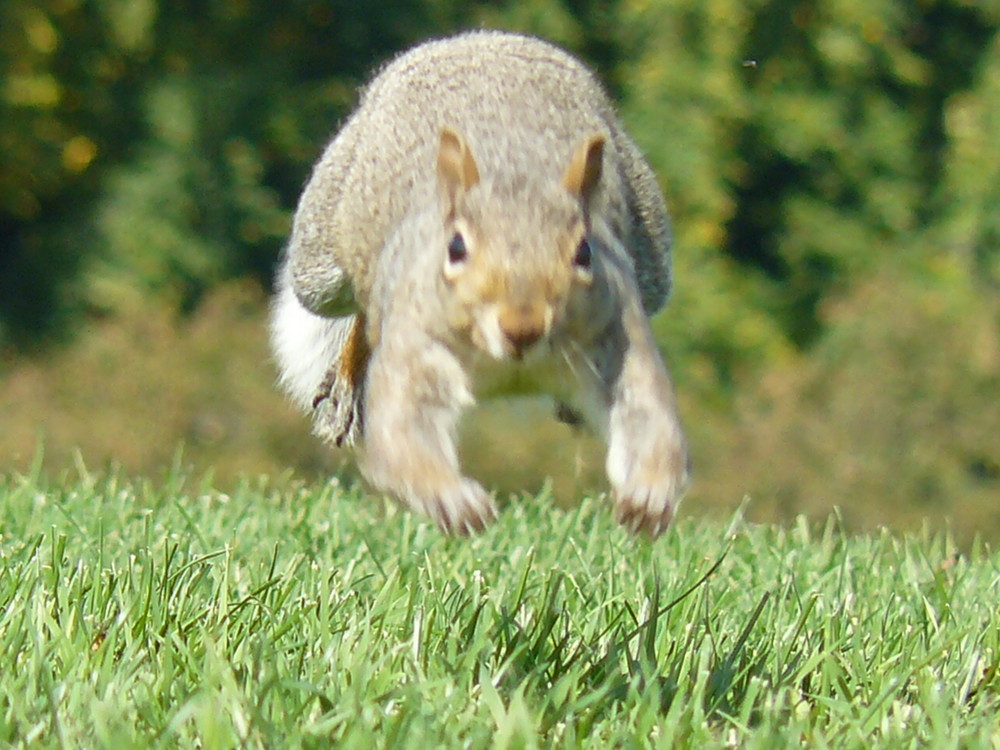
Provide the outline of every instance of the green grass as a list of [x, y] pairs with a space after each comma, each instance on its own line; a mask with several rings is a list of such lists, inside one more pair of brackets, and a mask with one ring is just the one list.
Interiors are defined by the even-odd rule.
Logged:
[[77, 478], [53, 481], [37, 475], [0, 477], [0, 747], [264, 747], [426, 748], [673, 747], [1000, 747], [1000, 555], [978, 545], [958, 555], [946, 534], [845, 536], [834, 518], [822, 528], [749, 526], [737, 518], [728, 526], [700, 519], [694, 507], [657, 543], [633, 539], [616, 527], [600, 501], [587, 501], [575, 512], [556, 511], [546, 497], [513, 499], [491, 531], [471, 540], [447, 539], [417, 517], [333, 482], [319, 488], [260, 478], [225, 496], [176, 472], [154, 481], [91, 476], [81, 469]]

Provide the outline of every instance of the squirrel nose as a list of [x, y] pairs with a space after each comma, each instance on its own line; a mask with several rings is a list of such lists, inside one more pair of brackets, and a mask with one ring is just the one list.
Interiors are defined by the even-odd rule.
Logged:
[[531, 328], [520, 328], [513, 330], [503, 330], [505, 336], [512, 346], [514, 350], [515, 357], [520, 358], [527, 349], [528, 349], [540, 339], [542, 335], [541, 329]]
[[499, 318], [499, 325], [503, 334], [513, 349], [515, 358], [520, 359], [524, 352], [540, 340], [545, 332], [544, 314], [540, 309], [526, 308], [510, 308], [501, 311]]

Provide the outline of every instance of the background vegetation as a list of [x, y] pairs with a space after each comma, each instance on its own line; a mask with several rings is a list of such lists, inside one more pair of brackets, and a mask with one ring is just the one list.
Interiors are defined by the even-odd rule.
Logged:
[[[341, 462], [309, 436], [306, 423], [274, 393], [262, 322], [266, 293], [299, 190], [323, 144], [354, 102], [357, 87], [387, 56], [426, 37], [483, 25], [541, 34], [584, 56], [601, 74], [662, 180], [675, 223], [676, 295], [655, 326], [674, 373], [694, 449], [696, 480], [686, 510], [730, 509], [749, 493], [751, 517], [788, 517], [840, 505], [848, 528], [952, 517], [959, 534], [1000, 536], [1000, 2], [988, 0], [532, 0], [513, 2], [306, 0], [270, 3], [259, 0], [6, 0], [0, 6], [0, 469], [25, 469], [43, 440], [45, 461], [52, 470], [68, 466], [75, 449], [88, 465], [116, 462], [129, 472], [154, 472], [168, 463], [182, 439], [190, 463], [217, 471], [217, 480], [293, 467], [307, 477], [323, 476]], [[590, 486], [601, 474], [595, 447], [543, 419], [535, 403], [519, 403], [469, 428], [472, 460], [498, 487], [518, 488], [555, 474], [558, 488]]]

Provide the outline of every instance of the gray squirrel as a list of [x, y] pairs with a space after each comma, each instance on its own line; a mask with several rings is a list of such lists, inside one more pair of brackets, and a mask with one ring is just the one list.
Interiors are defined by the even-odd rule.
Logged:
[[370, 483], [455, 534], [482, 530], [496, 515], [494, 500], [480, 484], [462, 475], [456, 451], [456, 426], [461, 413], [479, 398], [512, 383], [554, 396], [563, 415], [579, 415], [608, 441], [606, 466], [619, 522], [655, 537], [667, 527], [688, 479], [688, 455], [667, 370], [657, 349], [647, 317], [664, 306], [671, 287], [670, 232], [664, 200], [651, 169], [624, 130], [602, 88], [585, 65], [546, 41], [510, 33], [479, 31], [425, 43], [390, 61], [365, 88], [358, 107], [322, 154], [302, 194], [277, 282], [271, 317], [271, 339], [285, 390], [313, 418], [315, 433], [334, 444], [358, 447], [360, 471]]

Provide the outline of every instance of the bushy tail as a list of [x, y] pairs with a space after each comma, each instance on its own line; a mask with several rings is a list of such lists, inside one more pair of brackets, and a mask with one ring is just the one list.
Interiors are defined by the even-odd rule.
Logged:
[[356, 315], [328, 318], [311, 313], [298, 300], [291, 286], [290, 274], [286, 266], [279, 275], [276, 294], [271, 308], [270, 341], [279, 369], [279, 383], [298, 406], [312, 417], [314, 430], [319, 437], [340, 446], [353, 444], [360, 434], [363, 375], [367, 360], [367, 350], [363, 343], [363, 323]]

